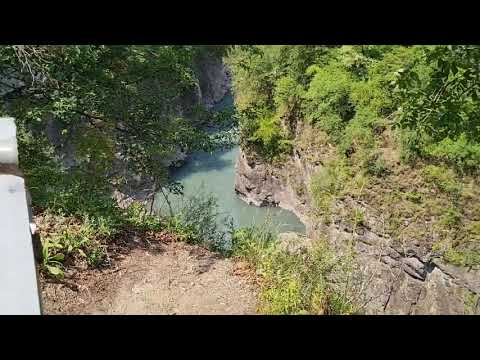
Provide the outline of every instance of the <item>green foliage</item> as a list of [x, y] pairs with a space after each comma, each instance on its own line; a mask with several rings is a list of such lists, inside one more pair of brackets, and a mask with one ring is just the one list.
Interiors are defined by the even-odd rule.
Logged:
[[205, 245], [212, 250], [222, 252], [227, 251], [228, 241], [228, 232], [233, 226], [231, 216], [224, 216], [219, 212], [217, 200], [213, 195], [204, 193], [200, 190], [198, 194], [185, 198], [180, 208], [176, 210], [173, 216], [166, 217], [165, 222], [165, 226], [167, 230], [177, 235], [181, 240], [191, 244], [200, 244]]
[[366, 169], [367, 173], [374, 176], [381, 177], [389, 173], [389, 169], [387, 168], [386, 163], [382, 156], [380, 154], [376, 153], [375, 153], [367, 160]]
[[[477, 171], [480, 159], [480, 148], [478, 142], [480, 131], [479, 100], [480, 82], [477, 64], [480, 59], [480, 47], [467, 45], [450, 46], [352, 46], [330, 47], [274, 46], [242, 47], [231, 54], [235, 83], [245, 82], [245, 87], [237, 87], [237, 98], [241, 99], [248, 95], [253, 100], [244, 108], [255, 109], [266, 108], [272, 114], [290, 114], [298, 121], [309, 120], [324, 129], [340, 147], [341, 151], [354, 152], [363, 147], [378, 146], [373, 139], [385, 129], [388, 124], [394, 123], [398, 128], [402, 147], [403, 159], [409, 161], [422, 157], [452, 165], [459, 171]], [[252, 129], [265, 119], [261, 116], [250, 118], [247, 126]], [[301, 111], [292, 111], [293, 104]], [[255, 64], [246, 60], [256, 59]], [[255, 92], [250, 88], [256, 83]]]
[[[263, 278], [261, 297], [260, 312], [267, 314], [351, 314], [357, 311], [354, 302], [348, 298], [350, 293], [332, 285], [328, 278], [333, 274], [340, 275], [347, 271], [347, 259], [336, 255], [329, 249], [324, 242], [317, 242], [313, 248], [302, 254], [290, 254], [281, 248], [273, 235], [267, 232], [264, 227], [240, 229], [233, 234], [233, 255], [240, 257], [251, 264]], [[340, 284], [346, 285], [340, 280]]]
[[450, 206], [449, 208], [445, 209], [445, 211], [442, 215], [440, 220], [440, 224], [449, 227], [457, 225], [461, 222], [462, 217], [462, 213], [454, 206]]
[[42, 226], [49, 231], [42, 233], [42, 268], [47, 274], [57, 278], [63, 277], [64, 261], [73, 257], [83, 257], [90, 267], [102, 267], [108, 258], [107, 243], [127, 229], [140, 232], [161, 230], [165, 227], [158, 217], [146, 214], [145, 207], [139, 203], [133, 203], [123, 211], [117, 208], [115, 212], [103, 212], [99, 215], [75, 214], [64, 215], [54, 212], [54, 208], [50, 208], [41, 215]]
[[237, 46], [230, 51], [227, 60], [228, 65], [231, 67], [236, 75], [233, 80], [233, 85], [235, 92], [235, 102], [238, 109], [241, 112], [251, 109], [268, 107], [271, 105], [273, 88], [272, 69], [273, 64], [267, 61], [260, 50], [253, 46]]
[[275, 249], [275, 245], [276, 237], [271, 231], [267, 230], [267, 226], [261, 227], [240, 228], [234, 231], [232, 235], [232, 245], [230, 253], [231, 255], [238, 256], [246, 260], [254, 266], [256, 267], [260, 267], [266, 257], [270, 256]]
[[[478, 200], [477, 177], [480, 166], [480, 47], [475, 45], [394, 46], [386, 45], [325, 47], [277, 46], [251, 46], [243, 55], [235, 54], [235, 61], [239, 61], [248, 53], [259, 61], [256, 65], [232, 68], [235, 82], [257, 81], [256, 94], [238, 86], [236, 97], [240, 100], [248, 95], [262, 101], [249, 103], [247, 114], [240, 121], [242, 146], [251, 147], [258, 153], [284, 130], [283, 136], [295, 146], [304, 161], [311, 159], [320, 169], [311, 177], [310, 192], [312, 196], [313, 214], [320, 215], [324, 222], [330, 222], [334, 211], [356, 224], [364, 221], [354, 208], [344, 211], [331, 205], [344, 196], [360, 197], [374, 208], [380, 208], [386, 217], [388, 230], [393, 235], [418, 240], [431, 238], [431, 230], [424, 227], [429, 223], [444, 239], [446, 246], [442, 251], [443, 259], [458, 266], [478, 266], [478, 241], [480, 232], [476, 215], [479, 211], [472, 204]], [[295, 307], [301, 287], [297, 281], [290, 278], [284, 284], [278, 298], [271, 298], [279, 312], [283, 305]], [[328, 135], [320, 146], [309, 139], [306, 144], [302, 132], [311, 127]], [[247, 142], [257, 131], [257, 143]], [[289, 299], [288, 305], [282, 304], [281, 298]], [[404, 163], [397, 164], [398, 154]]]
[[[231, 111], [216, 112], [205, 122], [189, 120], [178, 115], [178, 109], [186, 107], [185, 101], [197, 87], [194, 62], [198, 56], [222, 56], [227, 49], [220, 46], [16, 46], [0, 46], [0, 74], [2, 78], [16, 77], [25, 84], [20, 91], [14, 91], [2, 98], [1, 107], [4, 114], [15, 117], [17, 122], [20, 165], [25, 174], [36, 214], [54, 218], [54, 222], [42, 236], [43, 248], [43, 269], [52, 276], [61, 277], [66, 260], [79, 256], [84, 258], [90, 266], [100, 266], [108, 259], [107, 244], [128, 229], [140, 232], [161, 230], [164, 226], [159, 219], [147, 214], [143, 204], [134, 203], [126, 209], [121, 209], [111, 195], [113, 188], [126, 182], [125, 174], [112, 166], [119, 156], [131, 172], [153, 178], [156, 190], [178, 193], [182, 190], [170, 179], [167, 167], [162, 160], [179, 151], [210, 150], [229, 141], [211, 136], [199, 127], [207, 122], [223, 126]], [[185, 113], [194, 113], [203, 109], [185, 109]], [[60, 159], [65, 156], [74, 159]]]
[[478, 314], [478, 309], [480, 305], [480, 295], [476, 294], [472, 292], [468, 291], [464, 296], [465, 314], [472, 315]]
[[462, 190], [462, 186], [452, 171], [446, 168], [439, 166], [431, 165], [427, 165], [423, 170], [423, 174], [426, 181], [436, 186], [439, 190], [447, 193], [453, 195], [458, 196]]
[[[378, 135], [383, 132], [388, 124], [387, 118], [395, 112], [399, 104], [397, 97], [393, 95], [393, 82], [397, 77], [393, 74], [402, 66], [406, 66], [421, 55], [417, 47], [371, 46], [350, 46], [330, 47], [300, 46], [252, 46], [237, 48], [229, 54], [229, 59], [234, 75], [234, 83], [239, 84], [236, 88], [236, 102], [243, 115], [240, 120], [240, 139], [244, 147], [252, 146], [259, 153], [272, 154], [272, 143], [280, 143], [270, 140], [282, 136], [288, 143], [294, 135], [297, 123], [306, 120], [326, 131], [342, 153], [348, 156], [358, 151], [364, 158], [359, 167], [372, 167], [369, 162], [370, 154], [379, 144]], [[279, 154], [291, 151], [289, 147], [275, 147], [275, 153]], [[256, 135], [257, 142], [253, 143], [248, 141], [261, 126], [261, 130]], [[246, 104], [245, 99], [250, 97], [252, 101]], [[268, 160], [273, 160], [273, 156], [266, 156]], [[382, 166], [379, 162], [379, 174]], [[359, 159], [352, 159], [353, 164]], [[255, 91], [251, 88], [255, 84]]]
[[348, 72], [337, 65], [331, 65], [321, 68], [316, 65], [314, 65], [307, 70], [307, 74], [312, 74], [313, 78], [305, 95], [307, 119], [314, 123], [319, 123], [322, 128], [335, 137], [338, 137], [348, 121], [353, 118], [355, 111], [349, 95], [350, 94], [352, 81]]
[[[34, 206], [40, 209], [48, 209], [53, 213], [79, 217], [90, 216], [100, 219], [107, 219], [113, 227], [121, 213], [109, 193], [108, 183], [103, 172], [85, 172], [81, 167], [70, 170], [64, 169], [56, 158], [54, 149], [44, 135], [35, 135], [25, 129], [24, 125], [19, 121], [18, 126], [19, 160], [26, 177]], [[97, 158], [93, 169], [98, 169], [97, 165], [102, 162]]]
[[415, 64], [406, 69], [402, 69], [396, 82], [398, 93], [402, 101], [402, 110], [400, 116], [399, 126], [416, 132], [416, 137], [408, 137], [409, 142], [407, 146], [408, 151], [414, 156], [428, 156], [455, 165], [461, 170], [470, 170], [477, 169], [480, 164], [478, 141], [480, 133], [480, 119], [478, 115], [480, 110], [479, 94], [480, 88], [480, 73], [478, 69], [478, 62], [480, 58], [480, 47], [468, 45], [443, 46], [422, 47], [423, 52]]
[[361, 51], [358, 51], [358, 46], [351, 46], [348, 45], [340, 47], [339, 51], [341, 62], [344, 68], [354, 75], [358, 79], [366, 79], [368, 76], [368, 65], [372, 60]]
[[105, 260], [107, 255], [106, 252], [105, 248], [101, 246], [98, 246], [88, 253], [87, 257], [87, 261], [90, 266], [95, 267], [99, 267]]
[[[432, 249], [440, 254], [444, 261], [460, 267], [477, 268], [480, 266], [480, 250], [478, 240], [478, 226], [475, 222], [467, 226], [467, 238], [462, 241], [455, 240], [450, 238], [446, 238], [434, 244]], [[459, 210], [451, 207], [446, 212], [442, 214], [441, 223], [444, 226], [448, 229], [454, 226], [466, 226], [461, 224], [463, 218], [460, 213]]]
[[472, 250], [464, 250], [453, 248], [449, 248], [443, 255], [444, 259], [448, 262], [458, 266], [467, 267], [480, 266], [480, 252]]
[[317, 207], [322, 208], [325, 204], [325, 199], [330, 200], [342, 190], [346, 182], [350, 177], [348, 169], [343, 161], [331, 161], [319, 169], [312, 177], [310, 185], [310, 189], [312, 193], [313, 200]]
[[108, 135], [103, 133], [97, 129], [93, 128], [88, 128], [83, 131], [74, 139], [73, 144], [76, 150], [76, 159], [80, 166], [83, 165], [87, 172], [91, 175], [97, 176], [106, 175], [111, 168], [114, 160], [115, 146], [113, 140]]
[[77, 256], [85, 257], [90, 266], [100, 266], [105, 256], [105, 252], [100, 244], [100, 240], [109, 234], [109, 230], [105, 228], [103, 224], [99, 226], [89, 218], [77, 219], [45, 212], [42, 221], [42, 225], [49, 228], [49, 232], [42, 236], [42, 268], [50, 275], [57, 278], [61, 278], [64, 276], [63, 263], [68, 257]]
[[480, 163], [480, 143], [472, 141], [468, 141], [465, 133], [461, 133], [455, 140], [447, 137], [437, 143], [427, 145], [425, 148], [425, 154], [433, 159], [437, 159], [454, 166], [460, 171], [464, 169], [475, 169]]
[[[101, 45], [83, 46], [18, 46], [8, 45], [0, 47], [0, 75], [7, 77], [18, 77], [25, 84], [21, 92], [14, 92], [3, 99], [9, 105], [4, 107], [8, 114], [16, 118], [19, 125], [34, 138], [41, 136], [47, 126], [47, 120], [54, 119], [62, 129], [63, 138], [55, 145], [61, 148], [65, 143], [74, 144], [78, 165], [78, 171], [105, 178], [113, 185], [114, 177], [106, 176], [111, 167], [115, 154], [120, 153], [130, 169], [137, 173], [153, 177], [157, 187], [168, 187], [170, 180], [160, 159], [164, 158], [181, 150], [211, 149], [213, 145], [209, 136], [192, 122], [178, 116], [178, 108], [183, 105], [183, 99], [194, 91], [197, 81], [194, 63], [196, 57], [206, 53], [219, 57], [226, 49], [215, 46], [107, 46]], [[23, 161], [22, 167], [31, 173], [28, 162]], [[22, 148], [30, 144], [23, 142], [20, 151], [30, 151]], [[32, 149], [31, 156], [35, 158], [36, 149]]]
[[233, 83], [235, 91], [235, 102], [240, 114], [240, 140], [243, 147], [252, 147], [269, 160], [273, 160], [283, 153], [288, 153], [291, 149], [291, 142], [290, 133], [295, 118], [300, 112], [300, 106], [304, 93], [304, 87], [308, 82], [310, 75], [305, 72], [312, 61], [321, 61], [327, 52], [324, 47], [314, 46], [237, 46], [230, 51], [227, 61], [234, 74]]
[[422, 199], [422, 195], [419, 193], [415, 191], [410, 191], [412, 192], [407, 192], [405, 195], [406, 199], [416, 204], [417, 204], [421, 203]]
[[365, 219], [363, 211], [356, 208], [355, 208], [353, 212], [353, 223], [355, 227], [360, 226], [365, 224]]
[[292, 107], [296, 105], [304, 95], [304, 91], [302, 86], [293, 79], [287, 76], [285, 76], [277, 80], [275, 85], [274, 100], [276, 107]]
[[291, 149], [291, 143], [286, 138], [280, 126], [278, 118], [274, 114], [265, 113], [265, 115], [258, 120], [258, 127], [247, 141], [260, 145], [261, 151], [263, 155], [270, 159], [274, 158], [274, 157]]
[[154, 215], [148, 214], [146, 209], [144, 205], [138, 202], [135, 202], [128, 206], [122, 215], [122, 223], [126, 225], [135, 229], [146, 231], [158, 231], [163, 229], [163, 225], [158, 217]]
[[[350, 156], [353, 154], [363, 152], [364, 155], [370, 154], [374, 149], [376, 144], [374, 135], [371, 128], [362, 123], [360, 117], [357, 117], [351, 121], [345, 129], [342, 137], [338, 145], [339, 151], [343, 154]], [[362, 164], [365, 168], [368, 159], [365, 158]]]
[[[281, 137], [292, 143], [303, 159], [322, 164], [319, 171], [312, 176], [310, 187], [314, 215], [319, 215], [327, 222], [331, 221], [334, 201], [344, 196], [358, 196], [365, 189], [362, 199], [384, 209], [389, 228], [397, 235], [407, 233], [416, 239], [429, 238], [430, 234], [418, 229], [433, 220], [433, 226], [445, 237], [457, 241], [445, 257], [457, 264], [475, 263], [475, 250], [461, 247], [479, 236], [475, 232], [472, 204], [478, 196], [476, 177], [480, 168], [480, 73], [478, 65], [480, 60], [480, 47], [475, 45], [427, 46], [358, 45], [354, 46], [313, 47], [291, 46], [256, 46], [242, 47], [231, 53], [234, 82], [245, 85], [236, 87], [236, 102], [242, 106], [246, 104], [242, 99], [251, 99], [240, 120], [240, 140], [243, 147], [251, 147], [255, 153], [284, 153], [292, 150], [277, 146]], [[312, 128], [327, 135], [320, 148], [310, 138], [306, 144], [302, 132]], [[298, 292], [298, 285], [290, 283], [285, 297]], [[266, 161], [273, 161], [274, 156], [264, 156]], [[396, 191], [404, 192], [405, 196], [395, 195]], [[387, 189], [393, 195], [384, 195]], [[398, 164], [397, 159], [403, 160], [404, 164]], [[393, 204], [384, 206], [391, 199]]]
[[42, 268], [50, 275], [57, 278], [64, 278], [64, 272], [61, 267], [65, 256], [61, 253], [56, 252], [64, 247], [60, 244], [46, 240], [42, 244]]

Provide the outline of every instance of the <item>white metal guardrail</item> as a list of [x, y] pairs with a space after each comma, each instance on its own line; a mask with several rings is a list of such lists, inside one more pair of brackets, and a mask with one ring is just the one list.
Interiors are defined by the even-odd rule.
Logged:
[[29, 209], [24, 180], [18, 168], [18, 153], [14, 118], [0, 118], [0, 314], [9, 314], [32, 315], [41, 313], [40, 302], [29, 217]]

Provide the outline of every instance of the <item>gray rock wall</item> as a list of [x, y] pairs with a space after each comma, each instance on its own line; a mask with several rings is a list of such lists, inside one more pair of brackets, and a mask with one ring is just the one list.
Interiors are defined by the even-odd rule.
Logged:
[[[354, 248], [356, 267], [354, 276], [362, 290], [358, 300], [365, 305], [364, 309], [367, 314], [449, 314], [480, 313], [480, 303], [468, 304], [468, 299], [478, 299], [480, 295], [480, 271], [457, 267], [443, 262], [426, 245], [416, 242], [403, 243], [384, 234], [381, 230], [380, 220], [373, 216], [365, 204], [356, 204], [357, 207], [363, 207], [368, 226], [353, 229], [346, 219], [336, 218], [331, 225], [318, 225], [310, 215], [311, 208], [309, 203], [308, 186], [311, 175], [317, 167], [305, 163], [298, 152], [285, 164], [278, 168], [273, 167], [241, 150], [237, 163], [235, 189], [242, 199], [251, 204], [259, 206], [278, 206], [293, 211], [307, 226], [307, 234], [311, 239], [321, 235], [326, 237], [337, 252], [344, 253], [352, 243]], [[353, 199], [345, 199], [334, 205], [340, 208]], [[303, 186], [303, 193], [297, 190]]]

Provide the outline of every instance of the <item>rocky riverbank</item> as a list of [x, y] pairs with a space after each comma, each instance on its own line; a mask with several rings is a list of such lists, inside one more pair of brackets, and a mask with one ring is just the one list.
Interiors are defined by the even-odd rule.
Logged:
[[[337, 252], [345, 252], [353, 242], [356, 264], [355, 275], [363, 285], [362, 301], [367, 302], [366, 311], [370, 314], [453, 314], [480, 313], [478, 298], [480, 294], [480, 271], [452, 265], [445, 262], [432, 249], [431, 243], [417, 239], [399, 239], [385, 233], [381, 215], [376, 209], [367, 203], [348, 197], [335, 201], [333, 214], [341, 214], [343, 208], [361, 208], [364, 218], [361, 226], [353, 226], [347, 217], [334, 215], [330, 224], [324, 224], [316, 219], [313, 213], [309, 188], [310, 179], [313, 173], [322, 167], [322, 154], [326, 156], [325, 152], [317, 150], [317, 158], [312, 158], [313, 151], [297, 146], [289, 159], [281, 164], [276, 166], [266, 163], [253, 153], [241, 152], [238, 159], [235, 189], [242, 199], [257, 206], [279, 206], [292, 211], [307, 225], [307, 236], [311, 238], [325, 236]], [[304, 136], [308, 129], [304, 129], [299, 131], [297, 136]]]

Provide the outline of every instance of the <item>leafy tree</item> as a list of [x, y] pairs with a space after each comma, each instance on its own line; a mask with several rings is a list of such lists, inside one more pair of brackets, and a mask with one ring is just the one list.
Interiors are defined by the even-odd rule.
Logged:
[[193, 63], [197, 55], [216, 51], [216, 56], [226, 50], [222, 47], [188, 46], [123, 46], [83, 45], [79, 46], [0, 46], [0, 79], [5, 87], [13, 87], [5, 79], [16, 79], [22, 86], [15, 88], [4, 100], [4, 112], [13, 115], [26, 131], [34, 131], [35, 136], [41, 136], [39, 130], [44, 128], [47, 120], [53, 116], [62, 125], [64, 138], [70, 140], [75, 132], [79, 160], [79, 167], [100, 179], [114, 179], [105, 175], [111, 174], [111, 167], [115, 154], [119, 154], [133, 172], [153, 177], [157, 190], [163, 187], [167, 190], [178, 191], [178, 185], [169, 180], [167, 169], [159, 160], [175, 153], [179, 150], [211, 149], [214, 145], [207, 134], [201, 130], [193, 119], [187, 120], [179, 110], [184, 96], [194, 91], [196, 80]]
[[399, 125], [406, 129], [404, 137], [410, 151], [413, 155], [431, 157], [456, 165], [460, 169], [469, 169], [478, 168], [480, 156], [480, 149], [478, 141], [480, 133], [480, 104], [479, 100], [480, 84], [480, 73], [478, 65], [480, 60], [480, 47], [472, 45], [456, 45], [454, 46], [434, 46], [425, 48], [422, 55], [413, 66], [398, 70], [397, 90], [402, 101], [402, 109]]

